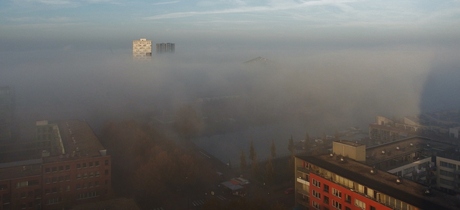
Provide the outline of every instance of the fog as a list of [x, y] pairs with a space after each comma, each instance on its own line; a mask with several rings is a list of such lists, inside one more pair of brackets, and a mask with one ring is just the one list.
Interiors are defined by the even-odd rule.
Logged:
[[[51, 40], [35, 44], [29, 49], [24, 44], [17, 47], [3, 40], [3, 49], [0, 53], [0, 85], [14, 88], [16, 100], [16, 114], [19, 126], [30, 125], [37, 120], [84, 119], [97, 131], [109, 120], [140, 119], [152, 121], [157, 117], [172, 115], [182, 106], [192, 104], [201, 114], [208, 111], [202, 103], [195, 103], [200, 99], [232, 96], [237, 99], [224, 100], [223, 104], [235, 100], [214, 113], [224, 113], [223, 118], [232, 118], [232, 129], [220, 132], [212, 132], [193, 139], [196, 143], [224, 161], [237, 162], [238, 154], [249, 147], [249, 142], [253, 140], [261, 159], [265, 158], [271, 141], [275, 141], [280, 154], [287, 153], [287, 139], [292, 135], [296, 141], [302, 139], [307, 131], [312, 136], [319, 136], [324, 132], [332, 135], [334, 131], [356, 126], [366, 130], [369, 123], [373, 122], [376, 115], [391, 117], [414, 115], [426, 111], [459, 108], [459, 99], [455, 95], [459, 89], [460, 69], [458, 42], [421, 39], [414, 41], [400, 41], [390, 36], [385, 39], [359, 42], [356, 38], [350, 39], [331, 38], [287, 41], [266, 38], [259, 40], [255, 39], [219, 41], [202, 39], [196, 43], [187, 42], [192, 38], [183, 39], [176, 43], [176, 54], [153, 55], [150, 61], [134, 61], [131, 54], [131, 42], [134, 37], [124, 40], [108, 41], [94, 45], [95, 41], [66, 42], [61, 40], [53, 45]], [[268, 61], [244, 62], [258, 57], [264, 58]], [[153, 38], [153, 42], [176, 42], [165, 39], [159, 41]]]

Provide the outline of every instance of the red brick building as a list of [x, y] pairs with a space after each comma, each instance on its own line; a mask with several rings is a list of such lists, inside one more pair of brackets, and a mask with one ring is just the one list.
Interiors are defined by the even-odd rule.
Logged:
[[[380, 171], [373, 167], [364, 164], [364, 161], [356, 161], [347, 156], [332, 153], [328, 155], [318, 155], [314, 156], [300, 155], [296, 156], [295, 161], [295, 174], [296, 178], [295, 191], [296, 204], [305, 209], [332, 210], [332, 209], [343, 210], [362, 210], [391, 209], [406, 210], [429, 209], [460, 209], [460, 202], [459, 198], [444, 193], [431, 188], [384, 171]], [[346, 152], [346, 148], [342, 149]]]
[[67, 208], [74, 205], [98, 200], [106, 198], [111, 188], [111, 161], [110, 157], [90, 128], [85, 122], [79, 121], [67, 121], [54, 124], [43, 123], [39, 126], [45, 126], [51, 128], [52, 132], [46, 138], [51, 142], [49, 150], [43, 151], [40, 158], [22, 161], [4, 163], [0, 164], [0, 209], [60, 209]]

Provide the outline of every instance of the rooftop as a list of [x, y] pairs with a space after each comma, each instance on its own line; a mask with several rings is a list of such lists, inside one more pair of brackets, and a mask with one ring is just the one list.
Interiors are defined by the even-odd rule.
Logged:
[[319, 156], [297, 156], [297, 157], [348, 179], [369, 187], [377, 191], [394, 197], [414, 206], [425, 209], [457, 209], [460, 207], [457, 198], [430, 188], [432, 195], [427, 196], [423, 193], [428, 189], [427, 187], [409, 180], [404, 179], [400, 184], [396, 183], [397, 176], [383, 171], [379, 171], [374, 174], [369, 173], [373, 167], [348, 159], [344, 162], [340, 162], [336, 158], [329, 155], [323, 155]]
[[105, 148], [104, 148], [87, 123], [82, 121], [76, 120], [71, 120], [67, 121], [58, 122], [57, 124], [59, 128], [59, 133], [61, 137], [62, 141], [63, 151], [61, 155], [48, 157], [44, 160], [47, 162], [53, 162], [60, 159], [64, 158], [91, 157], [105, 155]]
[[438, 154], [437, 156], [450, 159], [458, 161], [460, 161], [460, 149], [458, 148], [453, 148], [451, 149], [450, 149]]
[[340, 143], [356, 147], [362, 146], [365, 145], [358, 142], [355, 141], [355, 142], [347, 140], [340, 140], [337, 142], [341, 142]]
[[422, 137], [409, 137], [401, 140], [366, 148], [366, 164], [371, 165], [389, 160], [400, 157], [419, 151], [426, 151], [428, 155], [434, 152], [437, 153], [441, 151], [447, 150], [453, 146], [448, 143], [437, 141], [430, 139]]

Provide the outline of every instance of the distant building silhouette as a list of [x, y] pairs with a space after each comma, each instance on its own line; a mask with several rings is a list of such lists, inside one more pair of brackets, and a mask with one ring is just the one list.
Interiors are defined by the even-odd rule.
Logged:
[[152, 41], [144, 38], [142, 38], [138, 40], [133, 40], [133, 58], [142, 60], [143, 59], [150, 59], [152, 55]]
[[12, 138], [14, 115], [14, 91], [9, 87], [0, 87], [0, 142], [3, 143], [11, 142]]
[[175, 51], [175, 44], [173, 43], [157, 43], [156, 46], [156, 51], [158, 54], [165, 53], [174, 53]]

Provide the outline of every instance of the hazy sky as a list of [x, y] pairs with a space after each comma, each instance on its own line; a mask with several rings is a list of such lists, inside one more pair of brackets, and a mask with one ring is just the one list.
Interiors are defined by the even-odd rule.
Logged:
[[0, 5], [0, 37], [2, 50], [23, 48], [7, 44], [8, 41], [21, 39], [32, 42], [39, 47], [44, 47], [37, 42], [55, 43], [54, 47], [67, 47], [84, 42], [83, 46], [105, 46], [120, 47], [129, 46], [129, 42], [122, 42], [144, 36], [156, 42], [181, 41], [186, 42], [190, 40], [235, 43], [263, 45], [268, 41], [279, 42], [283, 45], [290, 44], [289, 39], [294, 42], [305, 41], [320, 43], [324, 42], [362, 44], [376, 43], [437, 42], [448, 43], [460, 35], [460, 0], [454, 0], [333, 0], [257, 0], [253, 1], [231, 0], [183, 0], [171, 1], [127, 0], [1, 0]]
[[[88, 119], [98, 126], [109, 118], [168, 112], [185, 102], [198, 98], [230, 94], [249, 95], [250, 99], [271, 109], [287, 122], [294, 122], [268, 135], [280, 137], [274, 140], [282, 146], [290, 133], [297, 139], [302, 138], [306, 129], [314, 135], [357, 125], [364, 127], [378, 115], [393, 117], [418, 114], [422, 110], [452, 109], [460, 107], [460, 100], [457, 96], [460, 84], [460, 0], [256, 0], [252, 1], [232, 0], [182, 0], [174, 1], [108, 0], [0, 0], [0, 86], [10, 86], [15, 89], [17, 112], [26, 121], [67, 118]], [[176, 42], [176, 54], [169, 56], [153, 56], [152, 62], [142, 63], [133, 62], [131, 55], [132, 39], [149, 38], [155, 43]], [[258, 56], [267, 58], [277, 66], [273, 69], [242, 69], [242, 63]], [[249, 135], [257, 142], [266, 141], [264, 128], [254, 128], [254, 133], [261, 133], [260, 138], [254, 134], [240, 133], [243, 142], [229, 146], [244, 148]], [[305, 117], [297, 121], [298, 116]]]

